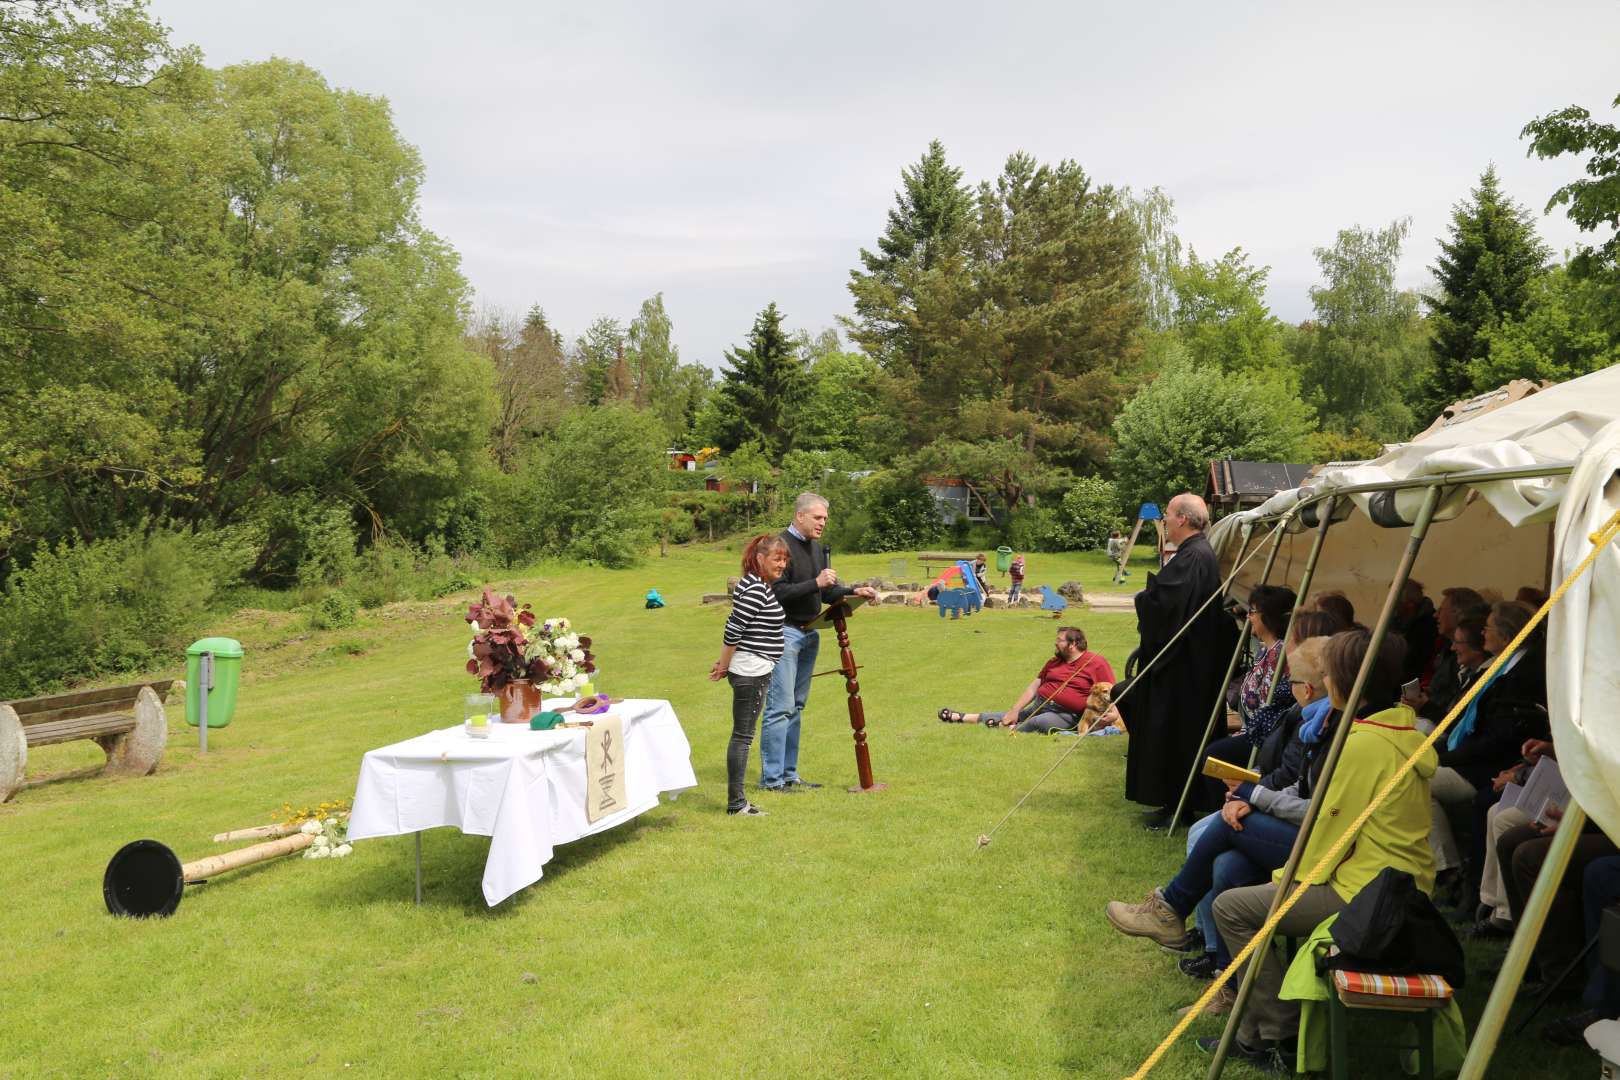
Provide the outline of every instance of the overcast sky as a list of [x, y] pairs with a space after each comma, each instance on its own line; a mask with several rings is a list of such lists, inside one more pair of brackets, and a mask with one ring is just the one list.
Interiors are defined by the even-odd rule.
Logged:
[[1010, 152], [1024, 149], [1044, 161], [1073, 158], [1102, 183], [1163, 188], [1176, 200], [1181, 237], [1208, 258], [1240, 245], [1272, 270], [1269, 303], [1291, 322], [1308, 316], [1317, 267], [1311, 253], [1344, 227], [1412, 217], [1402, 283], [1422, 286], [1452, 206], [1494, 160], [1508, 192], [1535, 211], [1543, 237], [1560, 251], [1577, 241], [1561, 210], [1540, 216], [1551, 191], [1580, 172], [1574, 160], [1527, 161], [1518, 133], [1528, 119], [1571, 103], [1620, 123], [1609, 104], [1620, 90], [1620, 6], [1614, 0], [1310, 5], [1263, 2], [941, 3], [652, 4], [373, 0], [151, 0], [154, 14], [216, 66], [278, 55], [310, 63], [334, 85], [388, 98], [401, 134], [422, 151], [424, 222], [456, 247], [480, 302], [520, 311], [538, 302], [570, 339], [601, 313], [629, 321], [645, 297], [663, 291], [683, 359], [717, 365], [767, 302], [776, 301], [792, 326], [818, 330], [848, 312], [847, 273], [880, 232], [901, 172], [937, 137], [970, 181], [992, 178]]

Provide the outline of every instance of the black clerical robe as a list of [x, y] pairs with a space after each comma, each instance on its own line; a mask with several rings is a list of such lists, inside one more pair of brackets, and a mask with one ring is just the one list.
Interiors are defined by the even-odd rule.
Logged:
[[[1129, 731], [1126, 776], [1126, 798], [1153, 807], [1176, 805], [1197, 754], [1237, 640], [1235, 623], [1217, 601], [1204, 609], [1190, 629], [1165, 656], [1140, 676], [1119, 705]], [[1148, 575], [1146, 588], [1135, 597], [1139, 636], [1139, 662], [1145, 667], [1222, 584], [1218, 561], [1206, 537], [1200, 533], [1183, 540], [1171, 561], [1158, 573]]]

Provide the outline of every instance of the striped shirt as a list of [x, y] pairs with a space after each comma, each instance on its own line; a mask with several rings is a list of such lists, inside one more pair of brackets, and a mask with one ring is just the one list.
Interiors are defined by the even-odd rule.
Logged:
[[724, 628], [723, 643], [775, 662], [781, 658], [783, 651], [784, 612], [775, 595], [759, 576], [749, 573], [742, 578], [733, 595], [732, 609]]

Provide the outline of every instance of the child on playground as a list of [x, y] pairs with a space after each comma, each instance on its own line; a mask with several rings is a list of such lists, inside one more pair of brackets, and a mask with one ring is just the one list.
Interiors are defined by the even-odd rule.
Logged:
[[1011, 582], [1008, 598], [1008, 605], [1016, 604], [1020, 596], [1025, 575], [1025, 558], [1020, 552], [1014, 556], [1009, 566], [1009, 571]]
[[783, 654], [785, 614], [770, 585], [784, 574], [791, 557], [785, 541], [778, 535], [761, 535], [752, 539], [745, 548], [741, 567], [744, 574], [733, 595], [732, 609], [723, 630], [723, 648], [708, 677], [712, 682], [726, 677], [733, 690], [733, 730], [727, 747], [728, 798], [726, 812], [731, 815], [761, 816], [765, 813], [744, 796], [744, 777], [752, 744], [774, 668]]

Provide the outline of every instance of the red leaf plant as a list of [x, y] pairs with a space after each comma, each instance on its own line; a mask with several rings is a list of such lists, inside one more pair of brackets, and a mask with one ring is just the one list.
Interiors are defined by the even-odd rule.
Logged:
[[465, 619], [474, 629], [466, 670], [479, 678], [482, 693], [496, 693], [512, 681], [525, 679], [542, 680], [549, 672], [549, 664], [542, 656], [531, 660], [525, 655], [529, 644], [525, 632], [535, 624], [535, 618], [529, 604], [518, 606], [514, 596], [498, 597], [485, 587], [482, 594], [482, 602], [469, 605]]

